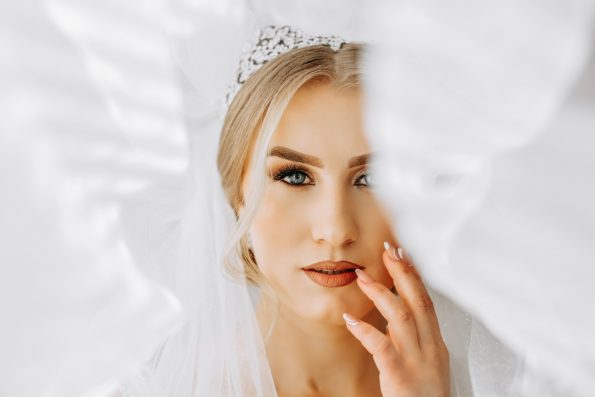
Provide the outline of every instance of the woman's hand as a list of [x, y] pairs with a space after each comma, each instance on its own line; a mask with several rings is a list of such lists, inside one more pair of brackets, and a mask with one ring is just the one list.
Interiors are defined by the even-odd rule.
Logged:
[[381, 283], [374, 280], [364, 270], [357, 270], [358, 276], [357, 282], [360, 288], [372, 301], [388, 322], [386, 335], [373, 326], [363, 321], [353, 322], [354, 318], [344, 313], [348, 328], [352, 333], [372, 355], [380, 374], [380, 386], [383, 397], [448, 397], [450, 389], [449, 354], [441, 335], [433, 303], [418, 273], [410, 262], [405, 258], [401, 249], [397, 251], [386, 243], [387, 250], [383, 253], [383, 260], [393, 280], [399, 296], [395, 295]]

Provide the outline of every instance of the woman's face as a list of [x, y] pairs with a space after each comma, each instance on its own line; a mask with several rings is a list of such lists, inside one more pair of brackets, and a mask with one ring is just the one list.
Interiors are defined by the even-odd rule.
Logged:
[[[312, 83], [302, 87], [291, 100], [272, 138], [268, 153], [274, 152], [267, 159], [267, 182], [262, 202], [250, 227], [253, 251], [260, 269], [278, 295], [283, 306], [302, 318], [343, 324], [342, 313], [347, 311], [358, 317], [363, 317], [375, 306], [361, 291], [355, 281], [341, 287], [325, 287], [311, 280], [302, 268], [320, 261], [348, 261], [365, 267], [366, 271], [389, 288], [394, 285], [382, 261], [383, 241], [397, 245], [387, 220], [387, 214], [374, 194], [366, 162], [355, 161], [370, 152], [363, 130], [362, 97], [359, 89], [333, 90], [326, 84]], [[284, 158], [287, 153], [292, 159]]]

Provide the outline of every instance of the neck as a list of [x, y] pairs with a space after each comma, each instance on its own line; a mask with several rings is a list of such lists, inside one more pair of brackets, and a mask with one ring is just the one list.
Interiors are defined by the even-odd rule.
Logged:
[[[380, 395], [377, 369], [371, 355], [349, 331], [344, 324], [335, 324], [302, 318], [288, 308], [281, 305], [269, 339], [266, 343], [267, 354], [278, 393], [281, 396], [289, 395], [312, 396], [339, 396], [374, 395], [373, 389]], [[257, 316], [264, 338], [271, 322], [270, 303], [260, 302], [257, 311]], [[374, 307], [363, 320], [383, 331], [387, 322]]]

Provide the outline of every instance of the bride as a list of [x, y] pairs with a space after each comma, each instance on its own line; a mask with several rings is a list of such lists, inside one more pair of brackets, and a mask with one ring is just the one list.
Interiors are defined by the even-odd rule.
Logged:
[[[588, 150], [593, 124], [593, 80], [592, 0], [579, 7], [539, 7], [529, 3], [444, 6], [442, 2], [365, 4], [356, 2], [325, 3], [326, 12], [308, 12], [304, 2], [149, 1], [147, 7], [123, 6], [121, 2], [38, 0], [38, 8], [15, 3], [3, 7], [10, 24], [1, 27], [10, 43], [0, 76], [5, 83], [0, 140], [4, 190], [2, 196], [3, 271], [4, 357], [2, 395], [49, 396], [107, 395], [121, 384], [118, 397], [209, 396], [381, 395], [522, 396], [592, 395], [593, 319], [575, 315], [593, 301], [590, 232], [593, 158]], [[233, 74], [246, 29], [256, 21], [245, 12], [251, 6], [256, 20], [292, 24], [313, 32], [334, 32], [357, 40], [304, 35], [286, 26], [264, 26]], [[39, 62], [39, 55], [51, 54], [51, 62]], [[149, 182], [162, 177], [161, 182], [143, 191]], [[235, 79], [224, 102], [225, 85]], [[22, 35], [22, 25], [36, 35]]]
[[[375, 196], [367, 165], [373, 160], [364, 132], [362, 104], [360, 60], [361, 45], [345, 43], [336, 51], [326, 45], [315, 45], [291, 50], [271, 60], [246, 81], [229, 108], [222, 131], [218, 157], [218, 166], [228, 201], [249, 224], [250, 249], [242, 241], [242, 250], [247, 277], [255, 284], [270, 289], [259, 304], [258, 319], [264, 335], [269, 323], [274, 322], [266, 348], [278, 394], [284, 396], [449, 396], [448, 352], [442, 338], [431, 299], [414, 267], [404, 259], [400, 245], [392, 232], [384, 210]], [[266, 179], [260, 202], [255, 205], [243, 204], [252, 179], [265, 177], [261, 165], [265, 163]], [[273, 301], [278, 301], [278, 313], [270, 314], [265, 308], [274, 306]], [[391, 242], [384, 250], [383, 241]], [[398, 294], [391, 293], [394, 285]]]
[[[187, 313], [186, 323], [178, 333], [169, 338], [141, 378], [120, 388], [125, 396], [182, 396], [186, 395], [255, 396], [357, 396], [410, 397], [464, 395], [466, 376], [463, 364], [452, 374], [447, 342], [441, 333], [438, 311], [443, 313], [443, 324], [465, 320], [438, 295], [426, 289], [412, 261], [391, 229], [386, 210], [376, 196], [369, 168], [375, 160], [364, 131], [361, 58], [364, 44], [344, 41], [336, 36], [311, 36], [289, 26], [264, 25], [241, 61], [235, 85], [230, 87], [221, 124], [204, 125], [193, 144], [192, 185], [196, 187], [182, 220], [176, 265], [164, 271], [177, 274], [171, 287], [182, 301]], [[458, 332], [450, 341], [461, 344], [469, 336]], [[127, 216], [145, 222], [146, 215]], [[151, 247], [162, 242], [144, 243]], [[132, 205], [129, 214], [138, 208]], [[129, 239], [137, 238], [138, 230]]]

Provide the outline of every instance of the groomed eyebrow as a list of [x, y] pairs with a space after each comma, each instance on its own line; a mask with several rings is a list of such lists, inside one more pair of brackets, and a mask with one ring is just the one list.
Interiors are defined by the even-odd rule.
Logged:
[[[274, 146], [269, 152], [268, 157], [280, 157], [292, 161], [311, 165], [318, 168], [324, 168], [323, 164], [320, 158], [299, 152], [283, 146]], [[368, 153], [351, 158], [348, 163], [348, 168], [352, 168], [358, 166], [368, 164], [373, 153]]]

